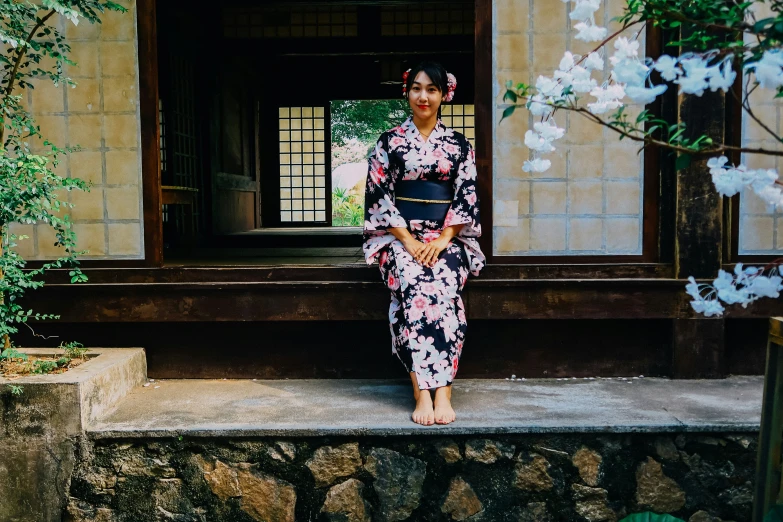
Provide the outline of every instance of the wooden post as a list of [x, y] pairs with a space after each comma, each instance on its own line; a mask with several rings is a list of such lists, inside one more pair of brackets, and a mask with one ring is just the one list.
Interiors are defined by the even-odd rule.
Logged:
[[757, 465], [756, 487], [754, 495], [753, 522], [762, 522], [766, 513], [775, 505], [783, 502], [781, 474], [781, 452], [783, 448], [783, 317], [772, 317], [770, 321], [768, 340], [767, 358], [763, 397]]
[[[688, 167], [678, 171], [676, 178], [676, 203], [674, 259], [676, 278], [683, 279], [690, 277], [711, 279], [716, 277], [722, 263], [723, 227], [722, 197], [716, 191], [706, 165], [708, 158], [694, 158]], [[721, 318], [711, 319], [696, 319], [674, 320], [672, 374], [674, 378], [724, 377], [724, 322]], [[680, 108], [680, 120], [686, 124], [686, 136], [693, 138], [706, 134], [719, 144], [723, 141], [725, 126], [725, 100], [723, 92], [706, 92], [700, 97], [689, 95], [684, 96]]]

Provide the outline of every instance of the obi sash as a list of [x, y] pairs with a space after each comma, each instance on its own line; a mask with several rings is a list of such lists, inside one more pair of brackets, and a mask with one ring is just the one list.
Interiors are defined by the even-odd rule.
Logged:
[[453, 181], [438, 181], [406, 180], [395, 183], [395, 204], [405, 221], [418, 220], [439, 221], [444, 219], [451, 205], [453, 198]]

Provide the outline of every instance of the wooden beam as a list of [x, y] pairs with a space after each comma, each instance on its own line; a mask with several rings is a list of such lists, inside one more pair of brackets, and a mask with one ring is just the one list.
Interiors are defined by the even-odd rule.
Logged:
[[[112, 322], [290, 321], [385, 320], [387, 316], [388, 291], [381, 282], [377, 281], [328, 281], [167, 283], [107, 284], [49, 284], [35, 292], [36, 309], [43, 313], [61, 313], [62, 321], [75, 323]], [[723, 349], [715, 320], [694, 320], [699, 317], [689, 306], [690, 297], [682, 291], [683, 282], [676, 280], [568, 280], [532, 279], [528, 280], [475, 280], [466, 289], [468, 318], [473, 319], [498, 320], [538, 319], [689, 319], [693, 322], [677, 326], [682, 333], [675, 338], [681, 350], [673, 360], [692, 361], [695, 355], [704, 359], [703, 363], [683, 362], [684, 367], [706, 368], [705, 373], [721, 371], [721, 362], [714, 353]], [[768, 314], [783, 314], [783, 302], [768, 300], [767, 307], [731, 310], [730, 318], [756, 318]], [[698, 342], [697, 334], [704, 335], [704, 346], [694, 350], [692, 344]], [[64, 311], [62, 302], [70, 303]]]
[[142, 177], [145, 265], [150, 266], [162, 266], [163, 260], [162, 212], [161, 199], [160, 150], [158, 66], [156, 12], [156, 0], [137, 0], [138, 51], [139, 71], [142, 165]]

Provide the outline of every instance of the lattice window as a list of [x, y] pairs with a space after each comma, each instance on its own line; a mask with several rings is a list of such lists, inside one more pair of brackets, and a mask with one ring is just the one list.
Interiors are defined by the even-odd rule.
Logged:
[[171, 161], [168, 184], [197, 189], [201, 189], [201, 164], [199, 140], [198, 117], [195, 92], [195, 79], [196, 75], [194, 65], [190, 60], [172, 55], [170, 61], [172, 88], [173, 95], [169, 101], [170, 133], [168, 139], [173, 142], [167, 160]]
[[325, 107], [281, 107], [279, 111], [280, 185], [280, 222], [306, 222], [321, 223], [326, 221], [326, 173], [325, 138]]
[[446, 126], [465, 135], [475, 148], [475, 126], [474, 105], [470, 104], [443, 104], [441, 107], [441, 119]]
[[356, 6], [322, 6], [292, 7], [279, 6], [279, 7], [223, 8], [223, 33], [226, 38], [305, 38], [328, 37], [355, 37], [358, 33], [358, 20]]
[[474, 34], [475, 17], [473, 4], [447, 3], [404, 6], [383, 6], [381, 12], [381, 36], [457, 35], [470, 35]]

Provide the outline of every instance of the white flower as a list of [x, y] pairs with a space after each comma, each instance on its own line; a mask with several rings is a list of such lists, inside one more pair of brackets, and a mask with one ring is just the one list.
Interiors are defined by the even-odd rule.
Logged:
[[573, 67], [574, 67], [575, 63], [574, 57], [572, 53], [567, 50], [564, 55], [559, 64], [559, 70], [568, 72], [567, 71]]
[[727, 160], [724, 156], [717, 158], [712, 158], [708, 161], [707, 165], [710, 170], [712, 180], [719, 194], [729, 197], [733, 196], [744, 188], [745, 182], [742, 170], [732, 167], [727, 169], [723, 167]]
[[551, 120], [546, 120], [548, 121], [534, 123], [534, 129], [540, 136], [546, 140], [551, 141], [556, 139], [560, 139], [565, 133], [565, 129], [557, 127], [554, 123], [550, 123]]
[[564, 87], [559, 83], [555, 79], [543, 76], [538, 76], [536, 83], [536, 88], [539, 92], [541, 94], [548, 97], [557, 97], [561, 96]]
[[710, 169], [721, 168], [728, 162], [728, 158], [724, 156], [721, 156], [716, 158], [710, 158], [707, 163], [707, 167]]
[[534, 151], [543, 153], [550, 152], [555, 150], [550, 141], [543, 138], [533, 131], [529, 129], [525, 134], [524, 142], [527, 147]]
[[617, 51], [616, 51], [611, 59], [613, 61], [617, 60], [618, 61], [628, 58], [638, 57], [639, 41], [637, 40], [630, 41], [625, 37], [620, 37], [615, 41], [614, 46]]
[[783, 280], [780, 276], [775, 276], [769, 277], [758, 275], [752, 279], [748, 289], [749, 293], [759, 297], [766, 297], [775, 298], [779, 297], [779, 293], [783, 288], [781, 284]]
[[566, 88], [572, 85], [573, 79], [573, 75], [569, 72], [561, 70], [556, 70], [553, 75], [555, 79], [559, 80], [561, 85]]
[[584, 62], [584, 66], [589, 70], [603, 70], [604, 64], [603, 60], [598, 53], [594, 52], [590, 52]]
[[699, 287], [694, 278], [691, 276], [688, 278], [689, 284], [686, 285], [686, 293], [687, 293], [696, 300], [701, 300], [702, 298], [699, 291]]
[[530, 98], [526, 106], [533, 116], [547, 116], [554, 112], [554, 108], [549, 102], [552, 100], [546, 98], [540, 94], [536, 94]]
[[579, 93], [587, 93], [597, 87], [597, 81], [590, 76], [590, 70], [580, 66], [576, 66], [571, 69], [572, 80], [571, 78], [571, 86], [574, 92]]
[[680, 76], [675, 82], [680, 85], [681, 93], [701, 95], [708, 86], [707, 77], [710, 72], [705, 60], [699, 57], [692, 57], [679, 60], [685, 74]]
[[749, 293], [746, 287], [742, 287], [738, 288], [735, 284], [734, 277], [733, 275], [723, 270], [719, 270], [719, 275], [713, 282], [713, 286], [717, 291], [718, 298], [728, 304], [732, 304], [743, 303], [747, 301], [749, 297]]
[[536, 158], [532, 160], [525, 160], [523, 167], [523, 171], [528, 172], [544, 172], [551, 167], [551, 161], [544, 159]]
[[756, 79], [762, 88], [775, 89], [783, 85], [783, 70], [780, 68], [783, 67], [783, 54], [778, 50], [770, 50], [763, 53], [761, 60], [755, 63], [745, 66], [750, 69], [754, 69]]
[[705, 317], [718, 316], [722, 316], [725, 309], [716, 298], [710, 300], [692, 301], [690, 304], [696, 313], [703, 313]]
[[569, 15], [571, 20], [586, 21], [592, 19], [593, 15], [600, 7], [600, 0], [578, 0], [574, 9]]
[[584, 22], [578, 23], [574, 27], [578, 32], [575, 38], [586, 42], [600, 41], [607, 37], [608, 32], [606, 28], [588, 24]]
[[783, 192], [778, 185], [769, 185], [759, 188], [754, 187], [754, 191], [760, 199], [770, 206], [773, 206], [777, 208], [783, 208]]
[[606, 87], [597, 87], [590, 91], [591, 95], [597, 98], [597, 101], [587, 105], [588, 110], [594, 114], [601, 114], [620, 107], [624, 104], [620, 101], [625, 95], [624, 87], [619, 84], [613, 84]]
[[732, 57], [728, 57], [723, 63], [723, 67], [722, 72], [719, 66], [715, 66], [710, 69], [711, 73], [708, 81], [711, 91], [714, 92], [720, 89], [726, 92], [733, 84], [736, 77], [736, 72], [732, 71], [731, 60]]
[[594, 114], [602, 114], [620, 107], [624, 104], [616, 100], [609, 100], [611, 101], [593, 102], [588, 104], [587, 107], [590, 112]]
[[647, 78], [649, 72], [649, 68], [637, 60], [624, 59], [615, 63], [611, 76], [615, 81], [631, 85], [642, 86]]
[[677, 59], [668, 55], [661, 55], [653, 66], [653, 68], [659, 72], [664, 80], [671, 81], [675, 79], [680, 74], [682, 74], [682, 70], [677, 66]]
[[663, 84], [649, 88], [634, 86], [626, 86], [626, 94], [634, 101], [646, 105], [653, 102], [658, 96], [667, 90], [667, 85]]

